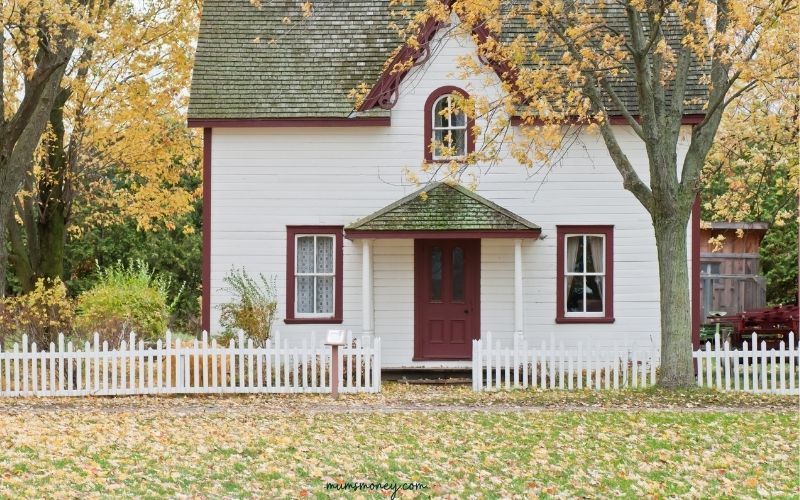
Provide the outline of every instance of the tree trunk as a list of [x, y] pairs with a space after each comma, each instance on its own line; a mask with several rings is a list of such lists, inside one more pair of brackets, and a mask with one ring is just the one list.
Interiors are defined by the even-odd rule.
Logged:
[[14, 198], [33, 166], [34, 155], [46, 127], [67, 63], [74, 49], [62, 47], [57, 57], [60, 62], [48, 79], [44, 82], [33, 112], [28, 119], [22, 134], [13, 143], [4, 141], [5, 137], [0, 135], [0, 191], [0, 297], [5, 296], [8, 259], [9, 255], [7, 246], [8, 226], [13, 223]]
[[66, 238], [66, 218], [61, 200], [53, 200], [53, 205], [48, 208], [47, 218], [40, 221], [39, 225], [41, 249], [39, 267], [37, 271], [38, 276], [52, 280], [57, 278], [63, 280], [64, 268], [64, 257]]
[[50, 120], [52, 135], [46, 143], [48, 154], [43, 163], [43, 170], [47, 173], [39, 181], [38, 231], [38, 268], [35, 273], [50, 280], [63, 278], [67, 220], [65, 195], [69, 174], [69, 164], [65, 147], [65, 128], [63, 107], [70, 94], [69, 90], [61, 89], [51, 112]]
[[659, 384], [665, 387], [689, 387], [694, 385], [694, 373], [692, 355], [691, 317], [689, 275], [687, 260], [687, 228], [688, 220], [684, 217], [674, 215], [664, 219], [654, 216], [654, 222], [660, 278], [661, 352], [661, 370]]
[[[0, 299], [4, 298], [6, 294], [7, 274], [9, 256], [7, 238], [8, 217], [4, 217], [3, 214], [7, 211], [0, 209]], [[0, 193], [0, 201], [3, 197]]]
[[56, 278], [63, 279], [66, 230], [68, 222], [65, 196], [69, 173], [69, 165], [65, 149], [65, 132], [63, 107], [69, 94], [67, 90], [62, 89], [57, 96], [50, 115], [51, 134], [47, 136], [44, 145], [48, 154], [41, 161], [41, 174], [37, 179], [29, 178], [27, 189], [31, 193], [25, 201], [17, 205], [17, 212], [23, 224], [12, 221], [9, 230], [11, 242], [11, 254], [10, 259], [23, 292], [31, 292], [39, 279], [44, 278], [52, 283]]

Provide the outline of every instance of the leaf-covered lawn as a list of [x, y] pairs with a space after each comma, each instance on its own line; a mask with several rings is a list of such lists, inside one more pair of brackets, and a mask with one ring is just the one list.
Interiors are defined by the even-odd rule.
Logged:
[[[474, 396], [471, 402], [463, 401], [469, 394], [461, 389], [387, 386], [385, 392], [404, 404], [388, 413], [375, 404], [388, 396], [349, 396], [335, 404], [320, 396], [220, 398], [129, 398], [82, 400], [1, 400], [6, 410], [0, 417], [0, 497], [142, 496], [245, 497], [349, 496], [352, 492], [326, 490], [326, 483], [419, 483], [426, 488], [413, 494], [427, 496], [481, 494], [492, 496], [689, 496], [693, 497], [774, 495], [788, 497], [800, 495], [797, 458], [799, 418], [785, 398], [765, 399], [785, 408], [722, 411], [718, 409], [611, 409], [596, 401], [597, 394], [571, 393], [564, 409], [542, 408], [536, 400], [554, 401], [557, 393], [508, 393]], [[616, 393], [615, 399], [646, 401], [667, 396], [650, 393]], [[695, 399], [711, 398], [710, 393], [691, 393]], [[373, 496], [379, 493], [361, 490], [362, 495]]]

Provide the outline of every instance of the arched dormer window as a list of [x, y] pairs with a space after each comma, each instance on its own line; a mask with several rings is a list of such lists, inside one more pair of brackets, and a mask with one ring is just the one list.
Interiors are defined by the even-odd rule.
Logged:
[[460, 110], [456, 109], [454, 95], [459, 95], [466, 99], [470, 96], [463, 90], [453, 86], [446, 86], [435, 90], [428, 98], [425, 105], [425, 129], [424, 150], [426, 162], [434, 162], [456, 160], [461, 159], [474, 150], [474, 141], [473, 132], [474, 120], [470, 119]]

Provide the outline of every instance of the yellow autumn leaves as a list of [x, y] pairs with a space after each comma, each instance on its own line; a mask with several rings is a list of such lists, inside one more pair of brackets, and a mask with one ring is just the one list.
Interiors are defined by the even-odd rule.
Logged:
[[[420, 401], [445, 405], [448, 397], [477, 397], [460, 390], [413, 388], [399, 393], [390, 387], [390, 399], [382, 395], [347, 396], [335, 406], [327, 397], [302, 395], [192, 398], [123, 398], [80, 401], [69, 407], [64, 400], [14, 400], [0, 417], [0, 496], [114, 496], [269, 497], [326, 496], [325, 484], [351, 482], [418, 482], [427, 486], [422, 494], [434, 496], [562, 497], [644, 497], [793, 496], [798, 487], [792, 459], [797, 441], [797, 416], [791, 412], [755, 411], [724, 413], [716, 411], [575, 411], [491, 410], [491, 400], [520, 400], [517, 396], [480, 395], [487, 411], [446, 407], [436, 412]], [[651, 395], [630, 396], [646, 404]], [[399, 405], [399, 411], [387, 411], [385, 406]], [[586, 396], [569, 396], [588, 404]], [[526, 397], [546, 397], [529, 392]]]

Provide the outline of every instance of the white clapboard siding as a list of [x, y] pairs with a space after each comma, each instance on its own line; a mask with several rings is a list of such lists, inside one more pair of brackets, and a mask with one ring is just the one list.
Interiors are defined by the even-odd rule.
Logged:
[[0, 352], [0, 396], [63, 396], [228, 393], [331, 393], [331, 369], [335, 361], [339, 367], [339, 391], [344, 393], [365, 392], [379, 392], [381, 385], [381, 340], [367, 336], [355, 336], [348, 330], [345, 345], [338, 349], [338, 360], [332, 361], [332, 349], [313, 333], [299, 346], [290, 344], [279, 332], [261, 348], [241, 336], [226, 346], [220, 345], [204, 331], [201, 341], [183, 342], [167, 333], [166, 338], [148, 346], [132, 334], [115, 349], [95, 335], [92, 343], [85, 342], [82, 350], [77, 349], [60, 334], [57, 344], [51, 343], [48, 351], [42, 351], [25, 336], [9, 350]]
[[697, 386], [726, 391], [743, 391], [757, 393], [790, 394], [795, 395], [800, 394], [800, 349], [794, 332], [789, 332], [788, 343], [781, 341], [777, 349], [767, 349], [766, 343], [762, 340], [759, 345], [757, 334], [753, 332], [749, 341], [745, 341], [740, 349], [731, 349], [728, 340], [722, 341], [719, 333], [715, 334], [714, 343], [706, 342], [704, 349], [693, 352], [697, 370]]
[[550, 337], [549, 342], [543, 341], [538, 345], [529, 345], [525, 340], [513, 344], [494, 341], [490, 331], [483, 338], [473, 341], [473, 358], [472, 371], [473, 389], [477, 391], [518, 388], [551, 389], [571, 390], [576, 389], [603, 389], [640, 388], [655, 385], [658, 360], [658, 349], [654, 347], [647, 348], [618, 346], [612, 347], [579, 342], [576, 347], [565, 347], [563, 341], [556, 342], [554, 336]]

